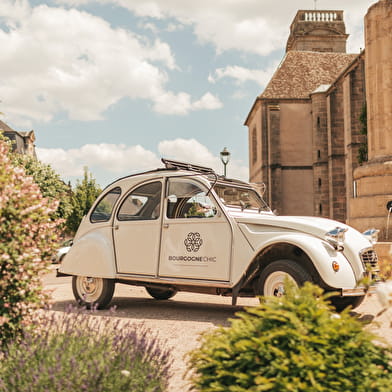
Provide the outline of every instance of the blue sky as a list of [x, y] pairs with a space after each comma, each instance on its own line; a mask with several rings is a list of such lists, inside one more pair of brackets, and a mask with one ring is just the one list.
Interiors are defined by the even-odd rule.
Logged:
[[35, 130], [38, 159], [52, 165], [65, 181], [73, 182], [82, 175], [84, 166], [88, 167], [99, 184], [103, 186], [121, 176], [158, 167], [162, 156], [209, 166], [222, 173], [223, 169], [218, 154], [226, 146], [232, 154], [228, 167], [228, 176], [248, 180], [248, 144], [247, 129], [243, 123], [257, 95], [262, 92], [283, 57], [291, 23], [298, 9], [344, 9], [347, 32], [350, 36], [347, 48], [349, 53], [358, 53], [363, 46], [363, 19], [368, 7], [375, 1], [363, 0], [294, 0], [290, 1], [252, 0], [99, 0], [0, 0], [0, 45], [2, 53], [0, 60], [0, 105], [1, 119], [18, 131]]

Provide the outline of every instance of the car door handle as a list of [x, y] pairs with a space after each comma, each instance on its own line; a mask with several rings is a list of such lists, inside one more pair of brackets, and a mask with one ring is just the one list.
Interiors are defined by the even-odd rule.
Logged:
[[114, 231], [115, 230], [118, 230], [119, 229], [119, 225], [117, 225], [113, 226]]
[[169, 228], [169, 224], [165, 223], [164, 225], [163, 223], [163, 228]]

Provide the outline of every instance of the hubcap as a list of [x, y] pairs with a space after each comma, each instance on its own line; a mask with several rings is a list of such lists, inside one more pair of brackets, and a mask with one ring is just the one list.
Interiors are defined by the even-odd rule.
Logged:
[[78, 277], [77, 282], [77, 287], [81, 297], [85, 302], [91, 303], [97, 301], [101, 295], [103, 286], [103, 282], [101, 278], [87, 277]]
[[277, 271], [270, 274], [267, 278], [264, 285], [264, 296], [273, 296], [280, 297], [284, 295], [284, 283], [286, 279], [290, 280], [292, 282], [296, 285], [298, 285], [292, 277], [292, 276], [285, 272], [281, 271]]

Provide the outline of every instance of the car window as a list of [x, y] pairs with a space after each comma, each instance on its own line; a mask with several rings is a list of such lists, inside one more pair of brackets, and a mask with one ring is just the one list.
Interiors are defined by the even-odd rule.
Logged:
[[160, 215], [161, 193], [162, 186], [161, 182], [152, 182], [141, 186], [132, 191], [125, 199], [120, 208], [117, 217], [119, 221], [140, 220], [151, 220], [158, 219]]
[[170, 180], [168, 190], [167, 217], [171, 219], [192, 218], [210, 218], [215, 216], [217, 212], [216, 206], [210, 197], [206, 195], [206, 190], [202, 189], [202, 187], [195, 183], [176, 179], [174, 180]]
[[259, 211], [270, 212], [271, 211], [268, 205], [264, 201], [260, 195], [254, 190], [247, 188], [240, 187], [236, 186], [232, 186], [227, 184], [219, 184], [214, 186], [214, 190], [217, 194], [221, 201], [228, 207], [234, 207], [241, 208], [242, 210], [246, 209]]
[[103, 222], [108, 221], [110, 218], [115, 204], [121, 193], [121, 187], [116, 187], [108, 192], [100, 201], [96, 206], [91, 214], [90, 219], [91, 223]]

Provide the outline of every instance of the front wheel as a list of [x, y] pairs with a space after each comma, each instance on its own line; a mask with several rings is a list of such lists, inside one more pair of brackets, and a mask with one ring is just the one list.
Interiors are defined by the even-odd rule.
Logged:
[[258, 294], [265, 296], [280, 296], [284, 295], [284, 284], [286, 280], [293, 282], [295, 285], [299, 286], [303, 285], [307, 281], [312, 281], [310, 274], [297, 263], [291, 260], [278, 260], [271, 263], [262, 270], [258, 282]]
[[80, 305], [85, 306], [89, 309], [95, 307], [98, 309], [102, 309], [106, 307], [110, 302], [113, 296], [115, 285], [114, 280], [110, 279], [100, 278], [81, 276], [73, 276], [72, 281], [72, 288], [74, 296], [76, 300]]
[[352, 296], [342, 297], [334, 296], [329, 299], [331, 303], [335, 308], [336, 310], [340, 312], [349, 307], [351, 307], [351, 309], [355, 309], [357, 307], [364, 301], [365, 297], [364, 294], [363, 296]]

